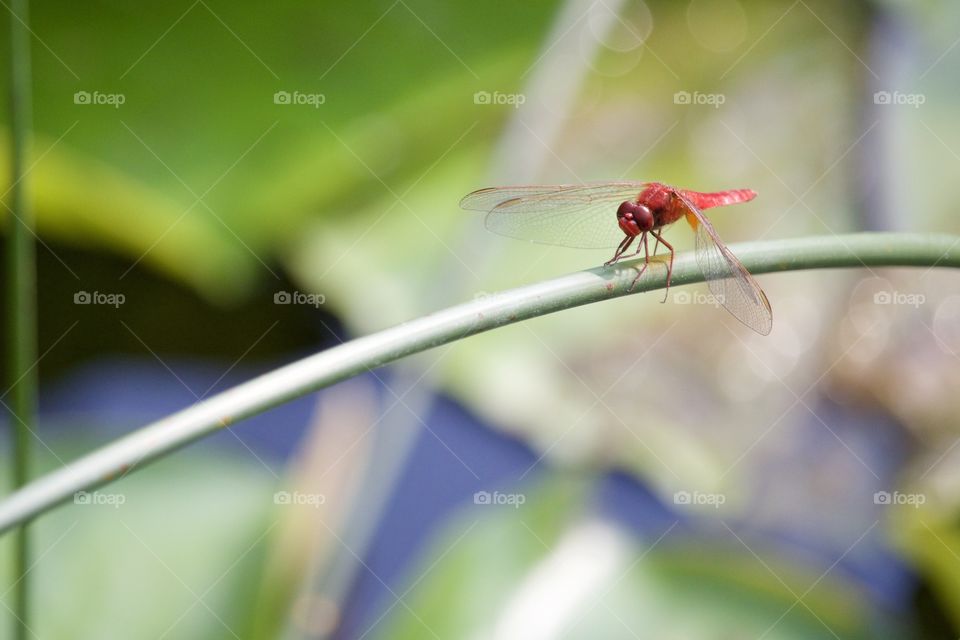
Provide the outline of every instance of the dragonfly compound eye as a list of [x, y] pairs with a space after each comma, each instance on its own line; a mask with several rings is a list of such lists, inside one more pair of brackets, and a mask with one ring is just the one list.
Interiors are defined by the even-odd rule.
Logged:
[[651, 230], [654, 225], [654, 218], [651, 211], [647, 206], [628, 201], [623, 201], [620, 205], [617, 211], [617, 217], [619, 226], [626, 234], [634, 236], [642, 232]]

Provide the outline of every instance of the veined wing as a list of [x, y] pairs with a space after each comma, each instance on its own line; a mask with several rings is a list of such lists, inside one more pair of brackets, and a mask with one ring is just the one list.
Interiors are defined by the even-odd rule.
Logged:
[[772, 309], [765, 294], [757, 282], [737, 258], [722, 241], [708, 218], [682, 194], [678, 194], [682, 199], [689, 213], [687, 219], [696, 231], [696, 256], [698, 264], [712, 293], [729, 312], [744, 324], [762, 335], [768, 335], [772, 329]]
[[577, 248], [614, 248], [624, 237], [617, 223], [616, 212], [619, 204], [627, 200], [635, 201], [647, 183], [629, 181], [574, 185], [538, 185], [488, 188], [473, 192], [461, 200], [460, 206], [465, 209], [487, 212], [484, 225], [490, 230], [501, 235], [533, 242]]

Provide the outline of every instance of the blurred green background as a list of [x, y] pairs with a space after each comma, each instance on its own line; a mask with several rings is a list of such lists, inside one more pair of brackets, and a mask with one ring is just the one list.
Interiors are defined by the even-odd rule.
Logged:
[[[483, 185], [653, 179], [701, 191], [748, 187], [761, 193], [753, 203], [710, 213], [727, 242], [890, 229], [956, 232], [960, 133], [956, 120], [960, 6], [950, 3], [701, 0], [683, 1], [235, 3], [198, 0], [147, 5], [49, 2], [32, 5], [34, 134], [28, 181], [37, 219], [41, 398], [35, 472], [51, 469], [125, 432], [281, 363], [461, 301], [600, 263], [609, 254], [525, 244], [485, 232], [481, 217], [458, 210], [459, 197]], [[775, 310], [773, 335], [753, 336], [696, 292], [634, 296], [502, 328], [341, 385], [223, 434], [42, 518], [35, 527], [32, 630], [37, 638], [375, 637], [444, 638], [954, 638], [960, 633], [960, 530], [957, 525], [960, 364], [960, 278], [944, 270], [868, 269], [760, 277]], [[692, 248], [692, 234], [679, 224], [667, 236], [680, 251]]]

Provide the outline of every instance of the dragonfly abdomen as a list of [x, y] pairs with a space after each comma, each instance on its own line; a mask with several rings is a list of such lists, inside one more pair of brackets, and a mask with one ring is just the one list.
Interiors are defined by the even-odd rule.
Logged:
[[736, 189], [718, 192], [706, 193], [688, 191], [684, 191], [684, 195], [695, 205], [701, 210], [715, 207], [747, 202], [755, 198], [757, 193], [750, 189]]

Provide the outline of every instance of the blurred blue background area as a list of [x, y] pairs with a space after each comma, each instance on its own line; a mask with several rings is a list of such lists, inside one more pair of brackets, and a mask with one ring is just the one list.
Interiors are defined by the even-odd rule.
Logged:
[[[373, 629], [385, 610], [393, 606], [448, 521], [474, 506], [477, 491], [509, 493], [534, 490], [559, 471], [548, 467], [528, 473], [539, 462], [537, 453], [517, 438], [497, 433], [451, 398], [434, 396], [422, 417], [427, 425], [416, 432], [400, 473], [389, 489], [388, 504], [379, 516], [369, 547], [350, 550], [363, 555], [354, 559], [359, 565], [348, 589], [337, 637], [356, 638]], [[590, 477], [585, 499], [593, 516], [615, 523], [640, 541], [658, 540], [667, 531], [684, 545], [715, 547], [741, 557], [745, 548], [736, 548], [741, 535], [750, 544], [789, 557], [813, 571], [834, 571], [861, 588], [876, 609], [909, 616], [919, 579], [915, 572], [891, 551], [877, 532], [871, 532], [853, 556], [839, 555], [847, 551], [825, 537], [803, 536], [787, 528], [756, 526], [746, 514], [730, 521], [687, 514], [662, 498], [631, 473], [613, 470]], [[64, 377], [45, 394], [41, 409], [44, 422], [51, 425], [43, 436], [68, 440], [75, 437], [65, 425], [78, 421], [99, 427], [85, 430], [83, 438], [106, 442], [124, 434], [130, 427], [160, 419], [198, 400], [256, 376], [260, 371], [243, 365], [224, 374], [217, 361], [176, 360], [164, 363], [162, 372], [154, 362], [129, 359], [94, 362]], [[241, 433], [222, 432], [196, 445], [198, 455], [235, 458], [252, 467], [261, 465], [274, 475], [289, 464], [303, 441], [316, 406], [339, 390], [335, 386], [248, 419]], [[853, 415], [829, 400], [816, 412], [832, 425], [845, 425], [850, 434], [869, 426], [874, 436], [864, 442], [872, 468], [895, 474], [909, 446], [898, 424], [885, 415]], [[810, 423], [809, 432], [817, 436], [791, 455], [794, 465], [829, 448], [830, 435]], [[378, 407], [389, 407], [391, 376], [389, 371], [361, 376], [362, 382], [374, 388]], [[772, 465], [757, 482], [772, 486], [789, 469]]]

